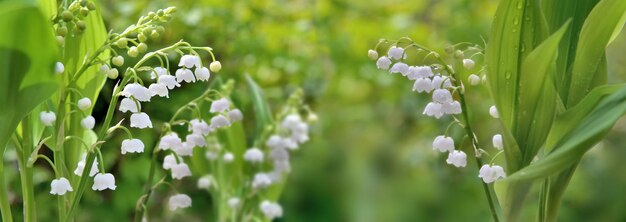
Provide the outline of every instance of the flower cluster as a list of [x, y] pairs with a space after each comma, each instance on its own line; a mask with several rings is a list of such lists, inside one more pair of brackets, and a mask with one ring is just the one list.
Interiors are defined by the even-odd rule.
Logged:
[[[457, 80], [455, 74], [454, 68], [446, 64], [437, 53], [412, 43], [404, 46], [400, 46], [399, 41], [390, 46], [386, 55], [379, 56], [377, 50], [368, 50], [369, 59], [376, 60], [376, 65], [378, 69], [385, 70], [392, 74], [400, 74], [413, 82], [412, 90], [421, 93], [431, 94], [431, 100], [425, 107], [422, 114], [439, 119], [447, 115], [458, 115], [463, 114], [462, 102], [463, 94], [465, 90], [463, 82]], [[467, 155], [464, 151], [456, 149], [454, 139], [446, 135], [439, 135], [434, 140], [432, 144], [433, 149], [442, 152], [448, 152], [447, 164], [457, 167], [465, 167], [467, 164]], [[426, 51], [428, 54], [424, 60], [429, 56], [433, 55], [442, 64], [420, 65], [413, 66], [406, 63], [407, 59], [407, 52], [410, 47], [415, 47], [419, 51]], [[503, 170], [500, 166], [485, 165], [479, 172], [479, 176], [486, 183], [490, 183], [506, 176]], [[473, 70], [475, 67], [475, 61], [469, 58], [465, 58], [462, 51], [458, 50], [454, 52], [455, 57], [460, 58], [463, 67], [468, 70]], [[501, 134], [493, 136], [493, 146], [500, 151], [503, 147]], [[483, 79], [475, 74], [470, 74], [467, 81], [471, 85], [478, 85]], [[493, 106], [489, 112], [494, 118], [498, 118], [497, 110]], [[474, 146], [475, 151], [478, 157], [483, 151]], [[459, 120], [455, 116], [454, 123], [461, 125]], [[463, 118], [467, 118], [466, 114]]]

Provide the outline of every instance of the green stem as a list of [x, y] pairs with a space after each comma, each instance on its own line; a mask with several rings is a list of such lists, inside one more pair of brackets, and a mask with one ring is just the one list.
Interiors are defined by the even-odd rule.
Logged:
[[[2, 215], [2, 221], [8, 222], [12, 222], [12, 215], [10, 205], [8, 198], [8, 190], [7, 190], [4, 178], [4, 161], [0, 161], [0, 208]], [[4, 155], [0, 155], [1, 158]]]
[[[59, 93], [60, 97], [58, 111], [59, 120], [56, 121], [55, 127], [56, 131], [55, 146], [53, 150], [53, 154], [54, 162], [60, 169], [56, 173], [55, 178], [65, 177], [64, 176], [63, 166], [65, 162], [64, 157], [64, 143], [65, 131], [66, 109], [66, 105], [67, 97], [65, 89], [62, 87]], [[58, 217], [59, 221], [64, 221], [66, 217], [66, 199], [65, 195], [59, 195], [57, 198], [57, 203]]]
[[17, 151], [20, 158], [18, 160], [20, 171], [21, 185], [22, 189], [24, 212], [24, 221], [37, 221], [36, 212], [36, 208], [34, 196], [33, 175], [33, 168], [27, 166], [28, 160], [33, 149], [32, 131], [30, 129], [30, 115], [27, 115], [22, 122], [22, 133], [23, 137], [22, 142], [22, 147], [21, 151]]
[[[479, 145], [471, 126], [465, 99], [464, 94], [459, 91], [457, 94], [459, 96], [462, 112], [463, 117], [465, 120], [465, 126], [464, 128], [468, 137], [471, 138], [472, 145], [474, 150], [478, 150]], [[492, 192], [488, 184], [481, 182], [494, 222], [500, 221], [498, 212], [500, 207], [497, 200], [493, 197]], [[461, 81], [457, 77], [455, 72], [453, 72], [441, 57], [437, 53], [437, 58], [442, 64], [446, 70], [454, 79], [454, 81], [451, 81], [455, 87], [459, 87], [458, 81]], [[479, 171], [483, 164], [481, 159], [480, 159], [479, 155], [474, 155]]]

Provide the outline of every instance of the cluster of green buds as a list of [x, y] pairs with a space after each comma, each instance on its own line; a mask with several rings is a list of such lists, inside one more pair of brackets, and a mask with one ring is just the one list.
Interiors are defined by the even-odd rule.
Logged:
[[[129, 57], [136, 57], [141, 54], [147, 52], [148, 46], [147, 44], [148, 40], [156, 40], [163, 34], [165, 30], [162, 24], [171, 20], [173, 14], [176, 10], [175, 6], [164, 9], [160, 9], [155, 12], [149, 12], [148, 15], [140, 17], [137, 23], [129, 27], [123, 32], [118, 35], [113, 34], [114, 45], [121, 49], [126, 49]], [[115, 65], [124, 62], [113, 61]]]
[[74, 34], [81, 34], [88, 28], [84, 20], [89, 14], [92, 11], [96, 10], [96, 6], [93, 1], [83, 0], [78, 0], [72, 2], [67, 5], [62, 4], [58, 10], [58, 14], [53, 18], [53, 21], [56, 25], [55, 29], [57, 37], [57, 41], [59, 45], [63, 45], [66, 35], [71, 33]]

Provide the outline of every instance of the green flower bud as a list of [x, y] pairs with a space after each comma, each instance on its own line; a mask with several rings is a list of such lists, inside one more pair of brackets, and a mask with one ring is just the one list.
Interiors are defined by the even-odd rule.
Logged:
[[56, 38], [57, 44], [61, 46], [64, 45], [64, 37], [62, 36], [56, 36]]
[[130, 57], [134, 57], [133, 58], [138, 56], [139, 53], [137, 47], [133, 46], [131, 47], [130, 48], [127, 53]]
[[139, 53], [145, 53], [147, 50], [147, 44], [146, 44], [142, 42], [143, 43], [141, 43], [137, 45], [137, 50], [138, 48]]
[[176, 12], [176, 7], [172, 7], [174, 6], [170, 7], [169, 7], [164, 10], [165, 14], [171, 14]]
[[87, 3], [87, 8], [92, 11], [96, 9], [96, 6], [94, 2], [90, 1]]
[[68, 22], [72, 21], [74, 17], [72, 13], [70, 11], [66, 10], [61, 13], [61, 19], [62, 17], [63, 21]]
[[153, 30], [150, 35], [150, 36], [153, 40], [157, 39], [160, 35], [159, 34], [156, 30]]
[[113, 68], [109, 70], [108, 70], [107, 74], [108, 78], [113, 79], [117, 79], [119, 75], [119, 73], [117, 69]]
[[57, 35], [62, 36], [66, 36], [67, 32], [68, 32], [67, 27], [63, 26], [58, 26], [60, 27], [57, 27], [56, 31]]
[[139, 33], [138, 36], [138, 38], [140, 42], [144, 42], [148, 40], [147, 39], [146, 35], [142, 34], [144, 33]]
[[159, 34], [160, 34], [164, 33], [165, 29], [163, 26], [157, 26], [156, 29]]
[[118, 67], [123, 65], [124, 63], [124, 57], [118, 55], [118, 56], [112, 58], [112, 62], [115, 66], [119, 66]]
[[219, 72], [221, 69], [221, 63], [219, 61], [215, 61], [211, 63], [209, 68], [211, 72]]
[[81, 31], [84, 31], [86, 29], [86, 25], [85, 22], [81, 21], [80, 21], [76, 22], [76, 24], [77, 28]]
[[86, 8], [81, 8], [80, 10], [80, 14], [85, 17], [89, 14], [89, 10]]
[[127, 46], [127, 44], [128, 42], [126, 38], [120, 38], [120, 39], [116, 41], [115, 45], [120, 48], [126, 48]]

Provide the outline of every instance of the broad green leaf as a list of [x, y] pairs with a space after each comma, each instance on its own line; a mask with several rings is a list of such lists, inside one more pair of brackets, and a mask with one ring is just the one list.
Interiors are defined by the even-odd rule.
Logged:
[[626, 11], [626, 1], [620, 0], [602, 0], [592, 9], [581, 30], [571, 74], [571, 82], [565, 84], [570, 86], [567, 96], [563, 98], [567, 107], [571, 107], [575, 105], [588, 93], [593, 89], [592, 83], [597, 75], [607, 75], [596, 71], [601, 68], [603, 59], [605, 55], [605, 49], [619, 26], [623, 26], [623, 18]]
[[514, 172], [520, 168], [520, 158], [516, 154], [523, 153], [527, 146], [525, 140], [520, 140], [521, 135], [517, 131], [518, 114], [520, 116], [519, 101], [521, 70], [522, 62], [526, 57], [546, 36], [547, 28], [540, 12], [540, 6], [537, 1], [522, 0], [518, 1], [502, 1], [497, 9], [487, 47], [486, 61], [487, 71], [487, 77], [494, 100], [504, 127], [503, 131], [509, 131], [516, 141], [519, 151], [512, 150], [514, 146], [505, 140], [505, 155], [507, 159], [507, 171]]
[[556, 90], [554, 87], [554, 66], [557, 56], [559, 43], [571, 22], [567, 22], [555, 33], [548, 38], [530, 53], [523, 62], [521, 72], [519, 84], [519, 110], [518, 119], [517, 141], [525, 141], [524, 158], [523, 165], [527, 164], [536, 154], [539, 148], [544, 142], [555, 115], [556, 101]]
[[559, 53], [556, 63], [556, 76], [557, 90], [559, 90], [560, 98], [565, 98], [569, 89], [565, 83], [569, 83], [571, 63], [573, 63], [576, 52], [576, 44], [578, 41], [580, 31], [587, 16], [599, 0], [572, 1], [570, 0], [543, 0], [542, 3], [542, 8], [550, 33], [554, 32], [569, 20], [571, 20], [571, 27], [566, 31], [560, 44]]
[[256, 126], [256, 137], [261, 136], [265, 129], [265, 127], [270, 125], [273, 121], [271, 112], [266, 100], [264, 96], [264, 92], [250, 76], [247, 75], [245, 76], [248, 88], [250, 92], [250, 96], [252, 99], [253, 108], [255, 112], [255, 117], [254, 115]]
[[557, 116], [553, 124], [546, 140], [545, 146], [548, 152], [553, 148], [557, 146], [557, 142], [562, 141], [563, 137], [573, 130], [600, 102], [603, 99], [607, 96], [612, 94], [620, 89], [625, 87], [626, 84], [620, 84], [616, 85], [609, 85], [598, 87], [591, 91], [580, 103], [563, 113]]
[[545, 157], [513, 174], [507, 180], [535, 179], [552, 175], [565, 169], [578, 161], [582, 156], [585, 153], [604, 137], [606, 133], [610, 130], [617, 120], [626, 113], [626, 88], [623, 88], [607, 97], [588, 114], [571, 132], [566, 135], [555, 149]]
[[0, 37], [0, 102], [4, 107], [0, 112], [0, 136], [0, 149], [4, 150], [7, 140], [16, 128], [19, 121], [39, 104], [51, 96], [57, 88], [54, 73], [54, 67], [57, 55], [55, 38], [47, 22], [37, 7], [31, 5], [8, 2], [0, 4], [0, 30], [4, 30], [6, 34]]

